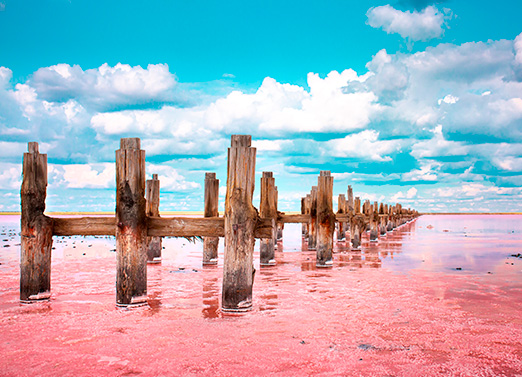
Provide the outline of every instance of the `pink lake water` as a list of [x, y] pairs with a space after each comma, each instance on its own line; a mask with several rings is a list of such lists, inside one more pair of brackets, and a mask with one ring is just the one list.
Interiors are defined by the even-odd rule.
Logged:
[[522, 376], [522, 215], [441, 215], [421, 217], [371, 244], [365, 235], [361, 250], [352, 251], [345, 242], [335, 242], [334, 266], [329, 269], [316, 269], [314, 251], [308, 251], [300, 233], [301, 225], [287, 224], [276, 254], [277, 266], [259, 268], [259, 244], [255, 250], [254, 308], [251, 312], [240, 315], [223, 315], [219, 310], [222, 275], [222, 239], [218, 267], [201, 267], [202, 244], [179, 239], [165, 239], [162, 264], [148, 266], [148, 307], [124, 309], [115, 307], [115, 242], [113, 237], [55, 237], [52, 261], [52, 298], [50, 302], [25, 305], [19, 304], [19, 216], [0, 216], [0, 376], [117, 376], [121, 375], [224, 376], [272, 375], [283, 376]]

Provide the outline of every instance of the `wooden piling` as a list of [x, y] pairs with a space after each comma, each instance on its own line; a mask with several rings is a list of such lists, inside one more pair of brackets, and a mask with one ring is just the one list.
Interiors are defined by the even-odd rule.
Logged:
[[315, 250], [317, 243], [317, 190], [317, 186], [313, 186], [311, 191], [310, 214], [309, 231], [308, 250]]
[[360, 248], [361, 242], [361, 235], [364, 230], [364, 218], [361, 212], [361, 202], [359, 197], [355, 197], [354, 202], [354, 210], [353, 208], [354, 214], [350, 226], [350, 234], [351, 238], [352, 248], [356, 250]]
[[[157, 174], [153, 174], [152, 179], [146, 181], [146, 214], [150, 217], [159, 217], [160, 188], [160, 182]], [[161, 262], [162, 242], [162, 238], [155, 236], [153, 237], [147, 237], [147, 262], [153, 264]]]
[[42, 300], [48, 300], [51, 295], [51, 259], [53, 224], [53, 220], [44, 215], [47, 183], [47, 155], [38, 153], [38, 143], [31, 141], [28, 145], [28, 153], [24, 153], [23, 160], [23, 180], [21, 188], [21, 250], [20, 273], [20, 301], [27, 303]]
[[[260, 210], [260, 217], [272, 219], [274, 231], [275, 231], [277, 215], [276, 202], [275, 180], [272, 172], [263, 172], [261, 180]], [[276, 234], [274, 233], [272, 237], [267, 239], [260, 239], [260, 265], [267, 266], [275, 265], [275, 256], [274, 252], [276, 239]]]
[[[337, 213], [340, 214], [345, 214], [346, 212], [346, 199], [344, 194], [339, 194], [338, 201], [338, 209]], [[338, 229], [337, 238], [340, 242], [341, 241], [345, 240], [345, 223], [343, 222], [339, 222], [338, 225]]]
[[[219, 181], [216, 177], [216, 173], [207, 172], [205, 175], [204, 208], [204, 217], [218, 217], [219, 215], [218, 209], [219, 193]], [[203, 248], [203, 258], [202, 265], [216, 265], [218, 262], [218, 253], [219, 237], [208, 237], [204, 237]]]
[[[311, 206], [311, 194], [307, 194], [305, 198], [305, 214], [309, 216], [310, 216]], [[305, 238], [307, 239], [309, 238], [310, 228], [310, 221], [309, 221], [305, 223]]]
[[370, 224], [369, 222], [370, 230], [370, 241], [375, 243], [378, 239], [378, 213], [374, 212], [377, 207], [377, 202], [375, 202], [373, 206], [371, 204], [369, 207], [369, 212]]
[[[301, 214], [303, 214], [303, 216], [306, 212], [306, 199], [307, 198], [303, 197], [301, 199]], [[302, 233], [302, 237], [305, 237], [306, 235], [306, 223], [302, 223], [301, 231]]]
[[141, 305], [146, 303], [147, 297], [147, 224], [145, 190], [145, 151], [140, 149], [140, 138], [122, 138], [120, 142], [120, 149], [116, 151], [116, 247], [117, 257], [116, 302], [117, 306]]
[[[277, 221], [276, 224], [276, 242], [281, 240], [283, 239], [283, 235], [284, 223]], [[278, 190], [276, 185], [275, 187], [275, 204], [276, 212], [278, 212]]]
[[333, 211], [332, 197], [333, 195], [333, 178], [330, 171], [321, 171], [318, 178], [317, 201], [317, 250], [316, 267], [331, 267], [333, 264], [332, 258], [333, 246], [333, 239], [335, 227], [335, 215]]
[[255, 169], [256, 149], [251, 147], [251, 135], [231, 135], [231, 146], [228, 150], [227, 188], [225, 206], [225, 249], [223, 273], [222, 311], [245, 311], [250, 310], [252, 303], [252, 289], [255, 271], [253, 266], [254, 232], [258, 216], [257, 211], [252, 204], [252, 200], [255, 184]]

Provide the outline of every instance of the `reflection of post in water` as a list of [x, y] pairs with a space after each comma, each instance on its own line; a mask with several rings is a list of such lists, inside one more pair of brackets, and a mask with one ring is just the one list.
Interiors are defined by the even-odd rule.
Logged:
[[356, 268], [362, 268], [363, 265], [362, 260], [362, 254], [361, 249], [352, 249], [352, 251], [350, 253], [351, 258], [350, 261], [351, 262], [350, 266]]
[[163, 270], [158, 266], [151, 265], [148, 269], [148, 292], [147, 302], [149, 306], [149, 311], [150, 315], [154, 315], [160, 311], [162, 304], [162, 299], [163, 295], [162, 288], [163, 287], [162, 280], [162, 276]]
[[301, 256], [302, 256], [301, 263], [301, 271], [306, 271], [315, 270], [316, 268], [315, 258], [313, 257], [315, 253], [312, 253], [308, 252], [306, 253], [302, 253]]
[[153, 315], [159, 312], [162, 304], [161, 300], [162, 296], [162, 292], [160, 290], [154, 291], [150, 291], [150, 289], [149, 288], [149, 293], [148, 295], [147, 302], [149, 306], [149, 311], [150, 315]]
[[376, 245], [371, 245], [370, 243], [370, 246], [364, 250], [365, 256], [365, 265], [372, 268], [380, 268], [382, 264], [382, 263], [379, 257], [379, 247]]
[[260, 311], [271, 310], [275, 309], [277, 307], [278, 303], [278, 295], [276, 294], [266, 294], [258, 296], [260, 300], [259, 309]]
[[[203, 277], [202, 294], [202, 301], [203, 307], [202, 312], [203, 318], [214, 318], [218, 317], [219, 301], [218, 280], [217, 276], [213, 277], [204, 276], [208, 273], [204, 273]], [[215, 275], [213, 271], [211, 275]]]

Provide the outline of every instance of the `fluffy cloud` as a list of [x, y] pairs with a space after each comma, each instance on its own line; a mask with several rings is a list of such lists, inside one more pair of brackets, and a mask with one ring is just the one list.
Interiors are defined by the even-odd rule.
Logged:
[[22, 169], [20, 164], [0, 162], [0, 187], [3, 189], [19, 190], [21, 186], [22, 180]]
[[159, 110], [133, 110], [95, 114], [91, 120], [92, 127], [100, 134], [116, 135], [132, 132], [145, 135], [166, 134], [176, 137], [196, 136], [218, 132], [247, 132], [257, 136], [274, 136], [291, 133], [312, 132], [346, 132], [364, 128], [369, 124], [372, 114], [378, 113], [380, 106], [375, 103], [377, 97], [371, 92], [345, 93], [344, 88], [350, 81], [364, 81], [367, 77], [360, 77], [352, 70], [347, 70], [340, 73], [333, 71], [323, 79], [316, 74], [308, 74], [309, 92], [299, 86], [279, 83], [271, 78], [266, 78], [256, 92], [252, 94], [235, 91], [209, 105], [187, 108], [178, 108], [166, 106]]
[[71, 66], [67, 64], [60, 64], [40, 69], [33, 74], [30, 84], [41, 99], [51, 102], [66, 102], [71, 99], [75, 99], [84, 105], [98, 109], [105, 109], [120, 105], [141, 104], [155, 102], [163, 102], [172, 100], [172, 90], [176, 84], [176, 77], [170, 73], [167, 64], [148, 65], [147, 70], [139, 66], [131, 67], [130, 65], [118, 63], [114, 68], [105, 63], [97, 69], [89, 69], [85, 71], [78, 65]]
[[378, 161], [390, 161], [391, 157], [386, 155], [399, 151], [401, 143], [396, 140], [378, 140], [379, 133], [372, 130], [366, 130], [359, 133], [349, 135], [341, 139], [334, 139], [327, 142], [325, 146], [325, 152], [324, 152], [336, 157], [358, 157]]
[[412, 145], [411, 154], [417, 158], [429, 158], [445, 156], [452, 156], [467, 155], [469, 148], [461, 142], [449, 141], [444, 138], [441, 125], [439, 125], [432, 131], [435, 135], [431, 139], [417, 142]]
[[397, 202], [404, 201], [404, 199], [410, 199], [414, 198], [417, 194], [418, 190], [414, 187], [411, 187], [405, 194], [401, 191], [398, 192], [391, 197], [390, 200], [393, 203]]
[[389, 5], [385, 5], [368, 9], [367, 15], [368, 19], [368, 24], [375, 28], [381, 28], [389, 34], [396, 33], [400, 35], [404, 38], [408, 38], [414, 41], [424, 41], [435, 38], [441, 37], [444, 33], [444, 21], [446, 17], [444, 13], [440, 12], [435, 6], [429, 6], [420, 12], [416, 11], [401, 11], [396, 9]]
[[147, 164], [147, 172], [152, 175], [153, 174], [158, 174], [158, 178], [160, 181], [160, 188], [162, 192], [166, 192], [191, 191], [202, 188], [198, 182], [187, 181], [185, 177], [176, 169], [170, 166], [164, 165]]
[[[162, 177], [162, 187], [179, 203], [201, 202], [198, 192], [204, 170], [217, 171], [223, 181], [226, 177], [226, 153], [231, 133], [253, 134], [253, 144], [258, 150], [258, 171], [275, 171], [282, 196], [298, 180], [304, 185], [315, 185], [318, 170], [331, 169], [338, 183], [382, 186], [397, 185], [385, 194], [389, 198], [401, 191], [402, 198], [435, 208], [438, 204], [425, 195], [434, 187], [441, 189], [469, 185], [468, 192], [481, 185], [488, 188], [476, 192], [492, 200], [501, 195], [506, 204], [509, 196], [518, 198], [514, 191], [496, 192], [491, 190], [507, 190], [522, 183], [522, 83], [519, 77], [522, 36], [512, 41], [471, 42], [460, 45], [443, 44], [412, 54], [390, 54], [381, 49], [366, 66], [367, 71], [358, 73], [351, 69], [322, 76], [311, 72], [307, 77], [307, 87], [279, 82], [268, 76], [255, 91], [235, 89], [208, 101], [188, 100], [199, 105], [178, 107], [169, 102], [180, 86], [165, 65], [150, 66], [146, 69], [124, 65], [106, 66], [84, 71], [78, 66], [60, 65], [40, 69], [26, 82], [12, 83], [13, 74], [9, 68], [0, 67], [0, 158], [3, 163], [19, 162], [27, 141], [39, 140], [42, 151], [51, 157], [50, 181], [53, 187], [78, 190], [113, 188], [114, 153], [120, 137], [140, 136], [152, 169]], [[11, 164], [1, 175], [4, 190], [16, 190], [19, 180], [19, 168]], [[412, 197], [402, 186], [414, 183], [417, 191]], [[160, 103], [149, 108], [148, 103]], [[367, 186], [360, 191], [372, 191]]]

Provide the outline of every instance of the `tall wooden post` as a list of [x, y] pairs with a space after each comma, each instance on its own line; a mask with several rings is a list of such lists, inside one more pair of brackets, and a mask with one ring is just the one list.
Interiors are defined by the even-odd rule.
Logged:
[[[306, 213], [306, 199], [307, 198], [303, 197], [301, 199], [301, 214], [305, 215], [304, 214]], [[306, 223], [302, 223], [302, 237], [305, 237], [306, 235]]]
[[381, 237], [385, 237], [386, 235], [386, 224], [385, 207], [383, 203], [380, 203], [379, 212], [379, 233]]
[[231, 135], [231, 146], [228, 150], [228, 161], [227, 188], [225, 206], [225, 249], [223, 273], [222, 311], [245, 311], [250, 310], [252, 303], [252, 289], [255, 271], [253, 267], [253, 253], [255, 241], [254, 232], [257, 219], [257, 211], [252, 204], [252, 200], [255, 184], [255, 171], [256, 149], [251, 147], [251, 135]]
[[[146, 181], [146, 214], [150, 217], [159, 217], [160, 187], [160, 182], [157, 174], [153, 174], [152, 179]], [[156, 236], [152, 237], [147, 237], [147, 263], [160, 263], [162, 258], [161, 256], [162, 246], [162, 238]]]
[[267, 266], [275, 265], [275, 257], [274, 253], [276, 233], [275, 235], [277, 212], [275, 200], [276, 199], [275, 182], [272, 172], [263, 172], [261, 180], [260, 212], [260, 217], [272, 219], [272, 224], [273, 234], [271, 238], [267, 239], [260, 239], [260, 265]]
[[[350, 218], [354, 216], [354, 202], [353, 191], [351, 185], [348, 185], [346, 201], [347, 209], [347, 213], [350, 214]], [[346, 225], [347, 231], [349, 227], [350, 235], [350, 240], [351, 238], [351, 233], [353, 233], [353, 229], [351, 227], [351, 221], [348, 221]]]
[[350, 214], [351, 213], [353, 213], [354, 209], [354, 200], [352, 187], [349, 184], [347, 192], [347, 202]]
[[[219, 215], [218, 207], [219, 195], [219, 181], [216, 177], [216, 173], [207, 172], [205, 175], [204, 210], [204, 217], [218, 217]], [[203, 252], [203, 265], [216, 265], [218, 262], [218, 253], [219, 237], [204, 237]]]
[[[344, 194], [339, 194], [338, 201], [338, 211], [337, 213], [341, 214], [345, 214], [346, 212], [346, 199]], [[338, 230], [337, 239], [342, 242], [345, 238], [345, 223], [343, 222], [339, 222], [338, 225]]]
[[375, 202], [374, 205], [370, 205], [369, 208], [370, 228], [370, 241], [375, 243], [378, 239], [378, 232], [377, 228], [378, 226], [378, 222], [376, 221], [378, 218], [378, 213], [376, 213], [377, 202]]
[[333, 178], [331, 175], [330, 171], [321, 171], [318, 179], [317, 202], [317, 221], [318, 225], [317, 234], [317, 250], [316, 267], [331, 267], [333, 264], [332, 258], [333, 244], [333, 239], [335, 227], [335, 215], [333, 211], [333, 205], [332, 201], [333, 191]]
[[116, 292], [117, 298], [116, 302], [117, 306], [141, 305], [146, 303], [147, 295], [147, 225], [145, 191], [145, 151], [140, 149], [140, 138], [122, 138], [120, 142], [120, 149], [116, 151], [116, 240], [117, 262]]
[[[307, 194], [305, 198], [305, 214], [310, 215], [311, 207], [311, 194]], [[304, 225], [306, 226], [305, 233], [305, 238], [307, 239], [309, 238], [310, 228], [310, 222], [309, 222]]]
[[361, 242], [361, 233], [363, 230], [363, 221], [361, 221], [362, 217], [361, 210], [361, 202], [359, 197], [355, 197], [354, 202], [354, 207], [353, 211], [354, 215], [350, 226], [350, 233], [351, 237], [352, 249], [356, 249], [360, 248]]
[[311, 191], [310, 214], [309, 230], [308, 249], [311, 250], [315, 250], [317, 243], [317, 186], [313, 186]]
[[20, 274], [20, 301], [25, 302], [30, 302], [49, 299], [51, 295], [51, 259], [53, 224], [53, 220], [44, 215], [47, 183], [47, 154], [39, 154], [37, 142], [29, 142], [28, 147], [28, 153], [24, 153], [23, 162], [23, 180], [21, 188], [21, 251]]
[[[284, 223], [280, 222], [276, 222], [276, 241], [278, 241], [282, 240], [283, 236]], [[278, 190], [276, 185], [275, 187], [275, 204], [276, 212], [278, 212]]]

